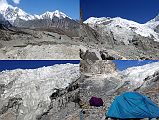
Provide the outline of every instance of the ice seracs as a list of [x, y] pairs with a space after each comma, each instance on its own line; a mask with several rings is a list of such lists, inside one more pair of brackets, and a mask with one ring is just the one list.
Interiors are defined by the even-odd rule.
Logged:
[[[159, 29], [159, 28], [156, 27], [159, 27], [159, 13], [155, 18], [147, 22], [146, 25], [154, 30], [156, 30], [156, 28]], [[159, 30], [156, 31], [157, 32], [158, 31], [159, 34]]]
[[[24, 70], [20, 69], [15, 70], [11, 70], [0, 72], [0, 83], [4, 85], [4, 86], [8, 86], [4, 91], [4, 95], [0, 94], [3, 98], [0, 100], [4, 99], [15, 98], [22, 98], [23, 103], [22, 101], [21, 105], [24, 107], [19, 110], [22, 111], [24, 119], [21, 118], [21, 120], [31, 120], [35, 120], [37, 115], [39, 115], [46, 111], [48, 106], [49, 106], [51, 101], [50, 98], [51, 94], [55, 92], [55, 88], [58, 89], [66, 88], [69, 84], [79, 78], [79, 65], [77, 64], [60, 64], [62, 65], [57, 65], [35, 69], [28, 69]], [[1, 101], [1, 103], [5, 104], [5, 103]]]
[[150, 63], [142, 66], [132, 67], [125, 70], [120, 73], [122, 74], [126, 77], [123, 79], [127, 81], [128, 80], [130, 81], [132, 85], [140, 86], [144, 81], [144, 79], [148, 77], [149, 76], [153, 75], [155, 72], [159, 71], [159, 62], [153, 62], [155, 63]]

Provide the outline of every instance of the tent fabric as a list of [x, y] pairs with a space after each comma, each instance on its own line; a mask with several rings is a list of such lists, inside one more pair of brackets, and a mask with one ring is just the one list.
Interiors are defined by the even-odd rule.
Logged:
[[158, 118], [159, 116], [159, 107], [147, 97], [139, 93], [135, 92], [126, 92], [118, 96], [117, 96], [111, 105], [106, 115], [107, 116], [111, 118], [125, 119], [134, 118]]
[[103, 106], [103, 100], [100, 98], [95, 97], [91, 97], [90, 101], [89, 99], [90, 106], [93, 106], [98, 107]]

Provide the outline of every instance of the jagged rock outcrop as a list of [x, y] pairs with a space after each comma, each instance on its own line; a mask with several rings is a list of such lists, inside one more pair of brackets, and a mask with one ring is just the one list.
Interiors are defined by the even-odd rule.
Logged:
[[[42, 113], [42, 114], [37, 116], [37, 120], [47, 120], [45, 119], [50, 120], [69, 120], [69, 117], [73, 117], [71, 116], [73, 113], [77, 113], [77, 115], [80, 108], [80, 78], [70, 84], [69, 86], [64, 89], [57, 89], [56, 92], [55, 92], [50, 96], [51, 102], [46, 112]], [[79, 114], [77, 117], [79, 118]]]
[[115, 64], [111, 61], [107, 60], [102, 61], [100, 60], [93, 60], [95, 61], [91, 60], [81, 60], [80, 65], [80, 70], [82, 74], [95, 74], [93, 75], [98, 74], [110, 74], [115, 72], [116, 70]]
[[79, 35], [79, 25], [78, 21], [76, 21], [72, 19], [65, 17], [67, 18], [59, 19], [58, 17], [54, 17], [51, 19], [39, 19], [24, 21], [26, 20], [20, 20], [22, 19], [16, 20], [16, 22], [12, 25], [22, 28], [29, 28], [33, 29], [37, 28], [40, 29], [53, 30], [51, 31], [55, 30], [55, 28], [60, 31], [60, 30], [65, 32], [66, 33], [70, 34], [73, 37], [78, 37]]
[[4, 18], [2, 14], [0, 14], [0, 29], [6, 29], [10, 27], [12, 27], [12, 26], [9, 21], [8, 21]]

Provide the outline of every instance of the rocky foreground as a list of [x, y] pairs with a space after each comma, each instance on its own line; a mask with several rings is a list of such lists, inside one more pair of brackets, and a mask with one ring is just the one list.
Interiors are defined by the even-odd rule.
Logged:
[[60, 60], [65, 59], [70, 59], [74, 60], [76, 59], [80, 59], [79, 55], [80, 47], [77, 43], [77, 42], [79, 38], [77, 37], [71, 36], [68, 34], [62, 32], [64, 31], [57, 29], [60, 31], [54, 30], [56, 29], [45, 30], [39, 29], [41, 30], [35, 29], [37, 30], [28, 29], [8, 28], [3, 27], [3, 29], [0, 29], [0, 58], [3, 59], [56, 59]]

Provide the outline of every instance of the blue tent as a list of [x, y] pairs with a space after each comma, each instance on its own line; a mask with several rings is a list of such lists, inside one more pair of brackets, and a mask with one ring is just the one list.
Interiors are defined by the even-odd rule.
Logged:
[[109, 112], [105, 115], [111, 118], [127, 119], [132, 118], [159, 118], [159, 107], [153, 102], [150, 99], [143, 95], [139, 93], [135, 92], [126, 92], [118, 96], [117, 96], [110, 107], [108, 111]]

